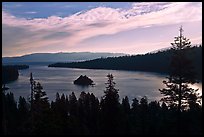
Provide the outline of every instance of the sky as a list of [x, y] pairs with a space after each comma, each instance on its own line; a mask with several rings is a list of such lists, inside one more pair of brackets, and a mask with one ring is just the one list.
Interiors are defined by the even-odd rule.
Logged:
[[183, 33], [185, 37], [189, 38], [192, 44], [202, 44], [202, 2], [2, 2], [2, 56], [4, 57], [21, 56], [26, 54], [37, 53], [75, 52], [107, 52], [133, 54], [143, 54], [160, 49], [170, 47], [172, 42], [174, 41], [174, 37], [179, 35], [179, 28], [182, 24], [184, 31]]

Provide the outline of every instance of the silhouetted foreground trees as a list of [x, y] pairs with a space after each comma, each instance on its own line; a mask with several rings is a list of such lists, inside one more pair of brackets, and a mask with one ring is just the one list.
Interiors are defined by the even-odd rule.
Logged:
[[171, 43], [172, 45], [173, 54], [171, 59], [170, 66], [170, 71], [169, 75], [166, 80], [163, 81], [164, 85], [165, 83], [166, 88], [160, 89], [161, 95], [162, 93], [165, 97], [161, 99], [169, 105], [167, 106], [173, 106], [177, 107], [178, 115], [177, 114], [178, 120], [178, 125], [177, 123], [178, 128], [178, 132], [180, 132], [181, 124], [181, 111], [182, 111], [188, 107], [191, 107], [196, 108], [198, 105], [198, 101], [199, 103], [200, 96], [197, 91], [198, 91], [198, 89], [194, 89], [189, 86], [192, 85], [196, 83], [196, 75], [195, 68], [192, 61], [188, 56], [188, 52], [187, 52], [191, 47], [191, 42], [182, 34], [183, 30], [181, 25], [179, 32], [179, 36], [175, 37], [174, 43]]
[[[20, 97], [17, 103], [14, 99], [13, 93], [6, 93], [2, 92], [3, 114], [2, 128], [4, 134], [14, 134], [51, 135], [91, 135], [112, 134], [149, 135], [168, 135], [177, 134], [177, 107], [169, 107], [163, 102], [153, 101], [149, 103], [147, 97], [144, 97], [139, 100], [135, 97], [130, 103], [127, 96], [123, 98], [121, 103], [119, 99], [118, 89], [116, 89], [112, 74], [109, 74], [106, 88], [104, 92], [105, 94], [100, 100], [92, 93], [81, 92], [80, 96], [77, 98], [73, 91], [69, 96], [62, 94], [56, 93], [56, 99], [50, 103], [47, 96], [40, 83], [35, 82], [31, 76], [31, 96], [28, 102], [24, 97]], [[195, 134], [202, 135], [202, 107], [198, 105], [197, 107], [191, 107], [187, 110], [183, 110], [181, 113], [181, 134], [193, 135]]]

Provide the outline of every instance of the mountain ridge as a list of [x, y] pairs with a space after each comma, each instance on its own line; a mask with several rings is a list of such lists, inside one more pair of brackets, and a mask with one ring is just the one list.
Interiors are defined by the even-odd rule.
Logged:
[[101, 52], [58, 52], [56, 53], [37, 53], [27, 54], [22, 56], [8, 57], [4, 57], [2, 58], [2, 62], [3, 64], [27, 62], [65, 62], [80, 61], [94, 59], [102, 57], [106, 57], [123, 56], [128, 54], [121, 53], [117, 53]]

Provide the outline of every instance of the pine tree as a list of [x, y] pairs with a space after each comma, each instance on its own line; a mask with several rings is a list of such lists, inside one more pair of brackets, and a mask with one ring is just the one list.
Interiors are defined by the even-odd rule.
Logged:
[[138, 110], [139, 102], [137, 99], [138, 98], [135, 98], [131, 101], [133, 101], [132, 105], [132, 109], [133, 111], [137, 111]]
[[90, 130], [92, 134], [96, 134], [98, 129], [99, 115], [99, 101], [97, 97], [94, 97], [96, 96], [92, 93], [91, 92], [90, 99], [90, 113], [89, 117], [91, 117], [88, 119], [91, 119], [90, 128], [92, 130]]
[[18, 127], [15, 128], [17, 128], [19, 133], [22, 134], [29, 134], [30, 132], [30, 127], [26, 125], [29, 125], [30, 123], [30, 117], [29, 108], [29, 104], [27, 103], [25, 98], [20, 96], [19, 98], [18, 105], [18, 118], [19, 122]]
[[49, 105], [49, 101], [45, 91], [43, 91], [43, 87], [42, 86], [38, 81], [36, 85], [36, 81], [33, 79], [32, 72], [30, 75], [31, 93], [31, 100], [30, 98], [31, 106], [31, 114], [32, 128], [32, 132], [35, 134], [41, 134], [46, 133], [48, 129], [46, 124], [45, 124], [48, 118], [50, 103]]
[[31, 119], [31, 132], [33, 132], [34, 128], [34, 124], [33, 111], [33, 97], [34, 99], [33, 95], [34, 91], [34, 86], [35, 82], [33, 78], [32, 73], [30, 73], [30, 82], [31, 88], [30, 97], [30, 101], [29, 99], [30, 103], [30, 105], [31, 109], [30, 107]]
[[127, 96], [126, 95], [124, 99], [123, 97], [122, 104], [123, 108], [125, 112], [125, 113], [129, 113], [130, 109], [130, 107], [129, 100]]
[[105, 92], [104, 90], [105, 95], [104, 98], [106, 103], [109, 104], [109, 103], [114, 105], [117, 106], [119, 102], [119, 96], [118, 91], [120, 90], [116, 89], [115, 88], [115, 82], [113, 80], [113, 75], [111, 74], [109, 74], [107, 75], [108, 79], [107, 83], [105, 83], [107, 86]]
[[14, 97], [13, 93], [9, 92], [10, 93], [6, 93], [2, 92], [2, 100], [1, 100], [3, 104], [2, 105], [3, 109], [2, 107], [2, 132], [1, 132], [3, 135], [16, 134], [15, 132], [17, 124], [18, 117], [17, 112], [17, 104], [14, 98]]
[[[164, 96], [161, 100], [165, 102], [170, 106], [176, 107], [178, 112], [178, 121], [181, 125], [181, 116], [180, 118], [181, 111], [185, 109], [188, 105], [188, 100], [191, 95], [195, 95], [196, 97], [198, 96], [196, 92], [199, 89], [194, 89], [189, 87], [190, 84], [193, 84], [197, 82], [195, 78], [195, 73], [194, 68], [192, 62], [188, 57], [189, 56], [185, 53], [190, 49], [191, 45], [191, 42], [187, 38], [183, 36], [182, 32], [183, 32], [182, 26], [181, 25], [179, 32], [180, 32], [179, 36], [175, 37], [174, 43], [170, 43], [172, 44], [172, 49], [173, 53], [170, 64], [170, 73], [168, 77], [167, 76], [168, 81], [164, 80], [163, 82], [167, 88], [159, 89], [160, 91]], [[180, 126], [179, 125], [178, 129], [179, 131]]]
[[147, 125], [148, 119], [148, 100], [146, 96], [145, 96], [141, 98], [139, 108], [139, 115], [141, 126], [141, 133], [144, 134], [149, 134], [147, 133], [147, 129], [148, 123]]
[[74, 92], [72, 92], [70, 96], [69, 94], [69, 111], [70, 115], [75, 116], [77, 115], [77, 99]]
[[60, 96], [58, 92], [56, 93], [56, 97], [55, 101], [56, 103], [60, 101]]
[[119, 107], [120, 103], [119, 102], [119, 98], [118, 89], [115, 88], [115, 82], [113, 80], [113, 75], [111, 74], [109, 74], [107, 75], [108, 79], [107, 83], [105, 83], [107, 86], [105, 92], [104, 90], [105, 95], [103, 97], [101, 101], [102, 117], [103, 121], [102, 121], [104, 125], [103, 124], [103, 129], [105, 134], [113, 134], [118, 133], [117, 129], [119, 125]]
[[170, 75], [166, 78], [168, 78], [168, 81], [163, 81], [167, 88], [161, 89], [160, 88], [161, 95], [162, 93], [165, 97], [161, 99], [169, 105], [173, 105], [177, 107], [179, 111], [183, 110], [187, 105], [187, 101], [190, 96], [190, 95], [195, 94], [197, 97], [197, 95], [196, 91], [199, 89], [194, 89], [189, 87], [189, 84], [193, 84], [197, 82], [195, 78], [195, 73], [193, 65], [191, 60], [187, 57], [186, 52], [191, 46], [191, 42], [182, 35], [183, 30], [181, 26], [180, 31], [180, 35], [177, 37], [175, 37], [174, 43], [171, 43], [173, 47], [172, 46], [172, 51], [173, 49], [174, 53], [171, 60], [170, 69]]
[[35, 84], [34, 91], [34, 102], [38, 102], [39, 101], [43, 103], [48, 103], [48, 98], [45, 91], [43, 91], [43, 89], [42, 85], [38, 82], [36, 86]]

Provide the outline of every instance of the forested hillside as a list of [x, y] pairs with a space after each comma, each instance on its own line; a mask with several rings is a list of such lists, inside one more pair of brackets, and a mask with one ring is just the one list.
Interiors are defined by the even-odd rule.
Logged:
[[[142, 55], [123, 56], [117, 57], [99, 58], [97, 59], [80, 62], [64, 63], [57, 63], [49, 65], [49, 67], [61, 67], [76, 68], [97, 69], [104, 69], [125, 70], [146, 71], [150, 72], [167, 73], [168, 73], [169, 69], [168, 70], [170, 63], [170, 59], [173, 52], [172, 50], [168, 50], [164, 51], [160, 51], [156, 53], [149, 53]], [[187, 56], [192, 59], [198, 79], [202, 80], [202, 46], [197, 47], [195, 46], [187, 50]]]
[[18, 79], [19, 74], [18, 70], [24, 69], [28, 69], [30, 67], [27, 65], [3, 65], [2, 68], [2, 84], [4, 84], [8, 83], [12, 81], [14, 81]]
[[19, 75], [18, 70], [17, 68], [9, 66], [2, 66], [2, 84], [5, 84], [12, 81], [17, 80]]

